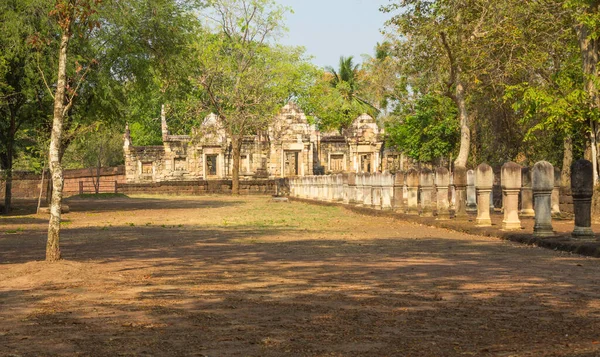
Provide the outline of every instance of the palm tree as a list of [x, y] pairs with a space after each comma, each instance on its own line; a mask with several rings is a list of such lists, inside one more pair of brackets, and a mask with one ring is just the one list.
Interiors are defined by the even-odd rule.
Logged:
[[332, 77], [330, 81], [331, 86], [339, 90], [348, 102], [355, 102], [365, 109], [363, 111], [374, 117], [379, 113], [378, 109], [359, 95], [359, 64], [354, 64], [352, 56], [345, 57], [341, 55], [339, 63], [339, 69], [336, 71], [333, 67], [329, 66], [325, 67], [325, 69]]

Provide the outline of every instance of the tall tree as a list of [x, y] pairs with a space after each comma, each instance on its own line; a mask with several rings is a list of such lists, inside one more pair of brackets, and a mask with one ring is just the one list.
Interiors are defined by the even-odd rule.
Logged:
[[410, 84], [413, 90], [424, 92], [435, 91], [443, 93], [454, 101], [458, 110], [461, 137], [459, 153], [455, 161], [456, 166], [466, 166], [470, 150], [471, 137], [470, 126], [476, 113], [470, 109], [468, 99], [469, 94], [477, 82], [478, 69], [484, 50], [479, 39], [485, 35], [483, 27], [489, 14], [493, 12], [493, 2], [481, 0], [440, 0], [436, 1], [422, 0], [403, 0], [387, 6], [382, 9], [388, 12], [400, 11], [387, 23], [398, 38], [397, 44], [404, 63], [402, 70], [410, 77]]
[[48, 31], [47, 13], [50, 9], [47, 1], [31, 0], [11, 0], [0, 3], [0, 32], [4, 35], [0, 37], [0, 91], [0, 167], [4, 172], [5, 187], [4, 210], [8, 213], [11, 209], [13, 164], [17, 152], [23, 145], [23, 129], [27, 129], [35, 122], [45, 119], [46, 111], [49, 107], [49, 97], [44, 90], [42, 80], [37, 69], [39, 65], [38, 56], [47, 55], [35, 52], [31, 45], [35, 43], [34, 33]]
[[209, 7], [207, 11], [211, 31], [200, 35], [194, 47], [196, 51], [191, 70], [193, 81], [201, 88], [196, 97], [197, 101], [195, 107], [199, 113], [214, 112], [231, 140], [233, 165], [232, 172], [232, 194], [239, 194], [239, 180], [240, 154], [243, 136], [256, 133], [265, 129], [280, 108], [294, 93], [294, 85], [303, 78], [303, 50], [298, 48], [287, 48], [273, 44], [283, 27], [283, 16], [287, 9], [280, 7], [271, 0], [212, 0], [207, 2]]

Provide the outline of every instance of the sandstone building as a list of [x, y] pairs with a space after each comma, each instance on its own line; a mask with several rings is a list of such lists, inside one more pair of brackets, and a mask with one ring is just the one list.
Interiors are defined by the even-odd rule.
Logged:
[[[305, 115], [294, 103], [288, 103], [282, 109], [266, 132], [244, 138], [241, 152], [240, 179], [261, 178], [277, 178], [341, 172], [376, 172], [398, 168], [402, 163], [398, 154], [384, 148], [383, 132], [371, 116], [364, 114], [357, 118], [350, 128], [341, 133], [322, 133], [313, 125], [309, 124]], [[190, 135], [170, 135], [164, 113], [161, 118], [163, 146], [134, 146], [127, 127], [124, 138], [125, 171], [127, 183], [142, 183], [172, 181], [186, 181], [220, 179], [230, 178], [233, 164], [231, 144], [216, 115], [212, 114], [206, 117], [201, 125]]]

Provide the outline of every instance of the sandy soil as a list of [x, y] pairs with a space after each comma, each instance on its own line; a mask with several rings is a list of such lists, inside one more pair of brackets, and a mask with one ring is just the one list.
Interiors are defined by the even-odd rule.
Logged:
[[325, 207], [299, 203], [274, 203], [267, 197], [238, 198], [213, 196], [190, 198], [142, 198], [102, 200], [70, 200], [72, 212], [66, 215], [61, 244], [64, 260], [57, 263], [43, 263], [47, 217], [22, 213], [0, 219], [0, 356], [504, 356], [600, 356], [600, 260], [511, 243], [492, 238], [469, 235], [383, 218], [362, 216], [339, 207]]

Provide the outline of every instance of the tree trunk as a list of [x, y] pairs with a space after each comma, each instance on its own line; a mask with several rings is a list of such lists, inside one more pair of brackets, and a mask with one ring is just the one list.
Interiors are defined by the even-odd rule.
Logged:
[[239, 195], [239, 175], [241, 152], [241, 147], [242, 141], [240, 135], [232, 135], [232, 154], [233, 158], [232, 177], [232, 195]]
[[[600, 109], [600, 97], [594, 81], [597, 76], [597, 66], [599, 58], [599, 40], [592, 37], [592, 32], [585, 24], [578, 24], [576, 28], [582, 59], [582, 67], [586, 80], [585, 89], [591, 101], [591, 105], [597, 109]], [[591, 117], [590, 120], [590, 137], [592, 156], [593, 171], [594, 173], [593, 177], [595, 186], [598, 182], [598, 145], [596, 125]], [[596, 12], [597, 3], [590, 6], [590, 11]]]
[[64, 30], [61, 39], [59, 53], [58, 78], [54, 101], [54, 113], [53, 122], [49, 152], [49, 165], [53, 187], [50, 209], [50, 215], [46, 253], [46, 261], [56, 261], [61, 258], [61, 254], [59, 245], [61, 216], [62, 198], [64, 180], [63, 179], [63, 170], [61, 164], [61, 149], [65, 103], [66, 77], [67, 52], [70, 35], [68, 30]]
[[458, 155], [454, 162], [455, 166], [466, 167], [470, 148], [470, 140], [469, 117], [465, 101], [465, 92], [464, 87], [460, 81], [457, 81], [456, 86], [454, 100], [458, 108], [459, 112], [459, 117], [461, 129], [460, 147]]
[[563, 162], [561, 174], [561, 180], [562, 186], [570, 189], [571, 185], [571, 166], [573, 159], [573, 150], [572, 139], [570, 136], [566, 136], [564, 140]]

